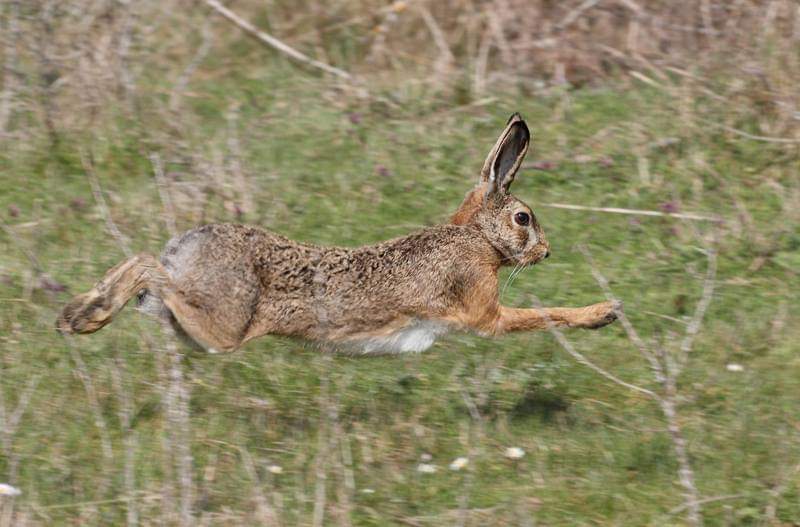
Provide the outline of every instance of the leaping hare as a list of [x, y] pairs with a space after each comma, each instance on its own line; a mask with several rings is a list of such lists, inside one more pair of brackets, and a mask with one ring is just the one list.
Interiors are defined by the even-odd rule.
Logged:
[[614, 321], [621, 306], [606, 302], [578, 308], [520, 309], [499, 304], [497, 271], [501, 266], [530, 266], [549, 256], [549, 243], [530, 208], [508, 192], [529, 146], [530, 133], [520, 114], [513, 115], [486, 159], [479, 180], [447, 224], [430, 227], [401, 238], [358, 248], [322, 247], [294, 241], [256, 227], [233, 224], [212, 224], [193, 229], [169, 241], [159, 260], [149, 254], [136, 254], [113, 267], [90, 291], [74, 298], [63, 310], [55, 325], [63, 333], [93, 333], [109, 323], [135, 294], [146, 309], [168, 319], [179, 334], [209, 351], [233, 351], [252, 339], [267, 334], [292, 336], [370, 354], [381, 353], [420, 352], [430, 347], [438, 337], [452, 330], [471, 330], [484, 335], [548, 328], [548, 320], [560, 327], [599, 328]]

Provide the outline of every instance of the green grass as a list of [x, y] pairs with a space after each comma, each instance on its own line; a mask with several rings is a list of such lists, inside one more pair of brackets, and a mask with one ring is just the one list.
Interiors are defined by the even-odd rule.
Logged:
[[[800, 454], [800, 317], [797, 312], [799, 247], [797, 149], [749, 141], [712, 129], [686, 128], [670, 98], [649, 88], [615, 87], [533, 97], [503, 96], [489, 104], [455, 107], [432, 95], [371, 104], [332, 93], [281, 68], [253, 68], [248, 73], [196, 82], [176, 125], [145, 104], [139, 116], [110, 118], [89, 132], [65, 130], [56, 147], [37, 134], [0, 151], [0, 212], [18, 240], [0, 233], [0, 337], [2, 394], [9, 414], [31, 378], [39, 379], [10, 448], [19, 457], [16, 509], [33, 524], [121, 524], [125, 516], [123, 473], [125, 436], [110, 366], [118, 359], [134, 406], [135, 488], [150, 497], [175, 488], [162, 439], [169, 428], [162, 402], [164, 381], [158, 324], [128, 309], [97, 335], [66, 340], [53, 331], [54, 316], [70, 295], [86, 289], [122, 256], [96, 205], [78, 153], [91, 150], [114, 220], [136, 250], [158, 252], [169, 237], [147, 153], [156, 152], [164, 158], [179, 229], [214, 220], [252, 222], [299, 240], [344, 245], [372, 243], [446, 220], [474, 181], [484, 157], [512, 110], [525, 114], [535, 137], [528, 162], [551, 161], [554, 169], [521, 171], [512, 190], [533, 206], [551, 242], [553, 257], [521, 275], [505, 294], [505, 304], [530, 306], [533, 293], [548, 305], [578, 305], [603, 299], [576, 244], [587, 244], [641, 334], [674, 350], [700, 294], [706, 262], [696, 230], [708, 234], [708, 224], [536, 207], [549, 202], [656, 209], [672, 203], [682, 210], [718, 214], [729, 221], [718, 233], [719, 272], [714, 298], [680, 384], [680, 417], [701, 497], [737, 496], [703, 505], [707, 525], [760, 525], [773, 487], [783, 485], [776, 517], [787, 525], [800, 520], [800, 483], [790, 472]], [[256, 524], [253, 488], [258, 484], [286, 525], [310, 524], [319, 462], [327, 466], [327, 523], [336, 524], [344, 510], [353, 525], [453, 525], [464, 499], [474, 525], [679, 525], [684, 516], [669, 512], [683, 503], [672, 445], [657, 404], [609, 382], [572, 360], [547, 333], [529, 333], [492, 340], [454, 334], [423, 355], [361, 359], [322, 356], [298, 341], [265, 337], [228, 356], [187, 356], [197, 514], [213, 524]], [[596, 332], [572, 331], [567, 336], [582, 353], [627, 381], [656, 390], [650, 371], [618, 324]], [[78, 354], [85, 361], [114, 454], [105, 461], [97, 421], [73, 359]], [[68, 292], [44, 291], [20, 246], [26, 247]], [[142, 499], [136, 503], [143, 524], [155, 524], [163, 513], [159, 499]], [[423, 453], [440, 469], [432, 475], [416, 471]], [[502, 455], [510, 445], [524, 448], [526, 457], [514, 463]], [[254, 483], [243, 462], [243, 448], [252, 457], [260, 483]], [[468, 468], [454, 473], [447, 465], [458, 456], [470, 456]], [[476, 402], [482, 421], [472, 420], [463, 393]], [[0, 455], [0, 480], [9, 479], [10, 458]], [[240, 157], [244, 177], [238, 180], [229, 160]], [[641, 156], [648, 159], [650, 178], [640, 178]], [[645, 146], [665, 138], [676, 140], [664, 148]], [[240, 106], [234, 121], [225, 117], [233, 102]], [[349, 469], [342, 469], [343, 450], [353, 457]], [[728, 372], [728, 363], [743, 364], [744, 372]], [[231, 134], [237, 138], [239, 154], [230, 149]]]

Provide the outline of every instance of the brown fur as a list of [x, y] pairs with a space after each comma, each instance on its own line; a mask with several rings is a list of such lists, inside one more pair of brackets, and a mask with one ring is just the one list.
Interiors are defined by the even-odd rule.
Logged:
[[[142, 294], [144, 306], [171, 321], [181, 334], [204, 348], [231, 352], [251, 339], [267, 334], [284, 335], [337, 344], [364, 343], [367, 347], [390, 342], [401, 351], [424, 346], [429, 333], [440, 326], [492, 335], [513, 331], [546, 329], [548, 319], [558, 326], [596, 328], [614, 321], [618, 307], [606, 302], [582, 308], [518, 309], [499, 305], [497, 274], [502, 265], [533, 265], [549, 255], [549, 243], [529, 207], [507, 192], [528, 148], [529, 134], [524, 122], [515, 114], [491, 151], [482, 170], [479, 184], [469, 193], [449, 224], [435, 226], [395, 240], [358, 248], [323, 247], [296, 242], [256, 227], [231, 224], [207, 225], [187, 232], [168, 243], [159, 261], [147, 254], [135, 255], [112, 268], [89, 292], [75, 298], [63, 309], [56, 328], [65, 333], [93, 333], [108, 323], [132, 296]], [[530, 215], [530, 225], [519, 225], [514, 218], [520, 212]], [[407, 333], [422, 324], [421, 334]]]

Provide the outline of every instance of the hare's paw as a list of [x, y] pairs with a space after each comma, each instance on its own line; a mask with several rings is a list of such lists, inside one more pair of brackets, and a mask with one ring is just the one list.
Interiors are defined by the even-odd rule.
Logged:
[[95, 288], [89, 292], [75, 297], [62, 311], [56, 322], [56, 330], [62, 334], [85, 333], [91, 333], [98, 330], [111, 320], [112, 310], [107, 297], [98, 293]]
[[585, 308], [586, 312], [585, 318], [582, 322], [581, 327], [589, 329], [597, 329], [605, 326], [617, 320], [619, 312], [622, 312], [623, 305], [621, 301], [605, 302], [594, 304]]

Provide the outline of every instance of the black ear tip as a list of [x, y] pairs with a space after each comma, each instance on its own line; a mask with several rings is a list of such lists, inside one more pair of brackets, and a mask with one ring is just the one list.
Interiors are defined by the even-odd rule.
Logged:
[[525, 121], [519, 113], [515, 112], [510, 118], [508, 122], [507, 121], [507, 126], [514, 126], [517, 130], [522, 132], [522, 134], [528, 138], [530, 137], [530, 133]]
[[522, 122], [524, 125], [524, 120], [519, 112], [514, 112], [510, 117], [507, 122], [507, 125], [512, 123], [513, 122]]

